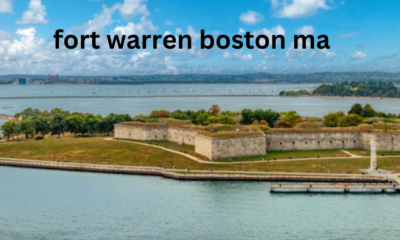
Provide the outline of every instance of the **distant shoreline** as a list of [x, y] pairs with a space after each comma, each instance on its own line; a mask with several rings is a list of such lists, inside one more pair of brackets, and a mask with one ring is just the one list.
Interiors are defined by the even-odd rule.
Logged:
[[108, 98], [113, 98], [117, 99], [128, 98], [183, 98], [197, 98], [218, 97], [272, 97], [295, 98], [331, 98], [354, 99], [360, 99], [383, 100], [394, 100], [398, 101], [400, 98], [389, 98], [369, 97], [343, 96], [282, 96], [278, 95], [256, 94], [251, 95], [241, 94], [223, 94], [219, 95], [218, 94], [214, 95], [165, 95], [143, 96], [41, 96], [11, 97], [0, 97], [0, 100], [6, 100], [29, 99], [72, 99], [77, 98], [75, 99], [81, 98], [85, 99]]

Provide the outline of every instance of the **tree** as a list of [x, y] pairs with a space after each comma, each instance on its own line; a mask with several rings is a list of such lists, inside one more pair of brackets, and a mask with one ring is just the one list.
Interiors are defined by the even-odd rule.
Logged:
[[36, 117], [34, 118], [33, 119], [33, 125], [36, 133], [40, 133], [43, 137], [43, 139], [46, 134], [50, 133], [51, 129], [51, 128], [50, 124], [48, 120], [42, 117]]
[[215, 123], [219, 123], [220, 120], [219, 117], [215, 116], [209, 116], [208, 119], [208, 123], [210, 124]]
[[242, 120], [241, 118], [241, 123], [244, 124], [251, 124], [253, 122], [254, 118], [254, 114], [253, 110], [249, 109], [243, 109], [241, 112]]
[[360, 116], [356, 114], [348, 114], [350, 115], [343, 116], [339, 118], [338, 122], [338, 126], [341, 127], [347, 127], [356, 126], [362, 123], [363, 122], [363, 118]]
[[219, 119], [219, 123], [224, 124], [236, 125], [237, 123], [236, 119], [235, 121], [231, 116], [223, 115], [225, 116], [220, 116]]
[[324, 116], [323, 121], [323, 125], [326, 127], [337, 127], [338, 125], [339, 118], [341, 117], [339, 113], [328, 113], [328, 114]]
[[363, 110], [362, 105], [358, 103], [357, 103], [353, 105], [348, 113], [349, 115], [351, 114], [355, 114], [360, 115], [362, 110]]
[[216, 104], [215, 105], [211, 105], [213, 106], [208, 110], [208, 113], [212, 116], [219, 116], [219, 115], [221, 111], [220, 106]]
[[171, 114], [172, 118], [182, 120], [188, 120], [189, 118], [190, 117], [186, 115], [184, 111], [183, 113], [183, 111], [178, 109], [179, 110], [176, 110]]
[[[85, 132], [86, 133], [88, 133], [92, 135], [100, 131], [100, 126], [101, 120], [102, 119], [97, 116], [92, 115], [94, 114], [86, 114], [84, 117], [84, 121], [83, 126], [84, 126], [81, 132], [84, 137]], [[122, 118], [122, 116], [118, 116], [120, 117], [121, 120]]]
[[209, 115], [206, 111], [206, 113], [201, 113], [201, 114], [197, 116], [196, 120], [197, 124], [202, 125], [208, 125], [209, 123], [208, 121]]
[[153, 110], [149, 116], [151, 118], [171, 118], [171, 114], [168, 111], [164, 110]]
[[294, 123], [294, 122], [299, 119], [301, 119], [301, 116], [295, 111], [290, 111], [283, 115], [283, 117], [281, 119], [286, 122], [288, 122], [292, 127]]
[[279, 120], [275, 125], [274, 128], [291, 128], [292, 125], [289, 123], [283, 120]]
[[200, 110], [199, 110], [195, 112], [194, 112], [190, 115], [190, 119], [192, 122], [193, 123], [197, 125], [201, 123], [199, 123], [197, 121], [197, 117], [202, 114], [206, 113], [208, 117], [208, 112], [203, 109], [202, 109]]
[[74, 114], [72, 115], [67, 117], [66, 120], [66, 126], [68, 131], [75, 134], [76, 137], [76, 134], [81, 132], [84, 126], [84, 120], [82, 115], [78, 114]]
[[29, 118], [24, 120], [19, 124], [19, 132], [23, 134], [25, 134], [26, 139], [33, 138], [35, 134], [35, 130], [34, 130], [32, 121]]
[[61, 111], [55, 115], [51, 121], [51, 135], [58, 135], [58, 138], [60, 138], [61, 134], [64, 134], [67, 130], [66, 121], [64, 116], [60, 114], [61, 112]]
[[7, 141], [8, 140], [14, 136], [17, 132], [17, 126], [15, 122], [11, 121], [7, 121], [3, 125], [2, 124], [0, 129], [1, 129], [3, 136], [7, 137]]
[[366, 104], [362, 110], [360, 114], [361, 117], [375, 117], [377, 114], [373, 108], [368, 104]]

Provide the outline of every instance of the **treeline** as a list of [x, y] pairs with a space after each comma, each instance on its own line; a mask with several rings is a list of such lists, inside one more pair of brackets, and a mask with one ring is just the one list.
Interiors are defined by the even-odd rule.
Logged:
[[132, 121], [132, 117], [128, 114], [116, 114], [112, 113], [105, 117], [88, 113], [80, 113], [76, 112], [72, 113], [56, 108], [50, 111], [41, 111], [38, 109], [29, 108], [15, 115], [16, 118], [22, 118], [22, 121], [18, 122], [12, 121], [8, 121], [1, 126], [2, 135], [8, 139], [9, 139], [16, 135], [24, 134], [27, 139], [43, 139], [48, 134], [60, 136], [67, 132], [72, 133], [76, 135], [80, 133], [83, 137], [86, 134], [92, 135], [96, 133], [102, 133], [108, 135], [114, 131], [114, 124], [121, 122]]
[[351, 81], [352, 82], [345, 81], [337, 83], [333, 84], [323, 84], [317, 88], [311, 93], [306, 90], [292, 91], [281, 91], [280, 94], [282, 96], [302, 96], [306, 95], [323, 96], [342, 96], [347, 97], [351, 96], [360, 97], [372, 97], [395, 98], [400, 98], [400, 92], [398, 88], [394, 84], [390, 83], [372, 81], [364, 82], [359, 82]]

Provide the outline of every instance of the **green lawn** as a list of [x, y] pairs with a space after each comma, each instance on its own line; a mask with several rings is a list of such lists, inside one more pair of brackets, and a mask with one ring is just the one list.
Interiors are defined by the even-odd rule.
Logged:
[[[93, 138], [78, 138], [48, 139], [40, 141], [29, 141], [17, 143], [8, 143], [0, 144], [0, 157], [8, 157], [38, 160], [55, 161], [62, 161], [88, 163], [139, 166], [148, 166], [155, 167], [161, 165], [171, 169], [173, 165], [180, 169], [184, 169], [189, 166], [194, 170], [214, 170], [237, 171], [241, 170], [245, 171], [274, 172], [291, 172], [306, 173], [308, 172], [317, 173], [330, 171], [332, 173], [359, 173], [359, 169], [365, 169], [369, 167], [369, 158], [356, 159], [352, 158], [342, 158], [318, 160], [280, 161], [274, 161], [255, 163], [250, 162], [238, 164], [206, 164], [197, 162], [180, 155], [168, 152], [157, 148], [130, 143], [114, 141], [106, 141], [98, 137]], [[400, 157], [378, 158], [378, 167], [387, 170], [396, 171], [400, 172]], [[338, 151], [331, 150], [327, 151], [304, 151], [278, 152], [274, 155], [286, 159], [288, 154], [294, 156], [303, 157], [307, 152], [310, 158], [312, 157], [311, 152], [324, 156], [330, 156]]]
[[[232, 163], [233, 162], [238, 162], [257, 161], [261, 161], [262, 159], [267, 160], [267, 159], [272, 160], [289, 159], [314, 158], [318, 158], [318, 155], [320, 158], [335, 157], [343, 157], [344, 153], [339, 150], [308, 150], [306, 151], [273, 151], [267, 152], [267, 155], [259, 156], [245, 157], [231, 158]], [[217, 160], [217, 162], [228, 162], [228, 159], [220, 159], [222, 160]]]

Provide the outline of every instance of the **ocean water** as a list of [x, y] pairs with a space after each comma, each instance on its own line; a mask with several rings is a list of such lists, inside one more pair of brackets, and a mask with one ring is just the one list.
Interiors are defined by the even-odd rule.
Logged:
[[[12, 115], [29, 107], [49, 110], [57, 107], [74, 112], [88, 112], [98, 114], [107, 115], [112, 112], [117, 113], [127, 113], [133, 115], [142, 113], [148, 114], [155, 109], [165, 109], [171, 111], [178, 109], [189, 110], [209, 109], [213, 104], [219, 104], [222, 110], [231, 110], [238, 111], [245, 108], [258, 109], [272, 109], [279, 112], [292, 110], [296, 110], [302, 115], [320, 117], [330, 112], [341, 111], [347, 112], [354, 103], [371, 104], [376, 110], [387, 112], [400, 113], [400, 101], [392, 100], [337, 98], [311, 98], [267, 96], [258, 97], [250, 96], [255, 94], [278, 95], [281, 90], [295, 90], [316, 87], [316, 84], [156, 84], [154, 85], [35, 85], [19, 86], [12, 85], [0, 86], [0, 97], [55, 96], [163, 96], [166, 97], [143, 98], [98, 98], [86, 99], [82, 98], [64, 99], [0, 99], [0, 114], [8, 114]], [[232, 95], [218, 97], [208, 95]]]
[[400, 208], [396, 207], [400, 199], [400, 194], [365, 193], [335, 194], [269, 193], [269, 182], [179, 181], [149, 176], [121, 175], [0, 167], [0, 239], [84, 239], [89, 240], [96, 239], [291, 239], [296, 240], [307, 239], [398, 239], [398, 219], [400, 215]]

